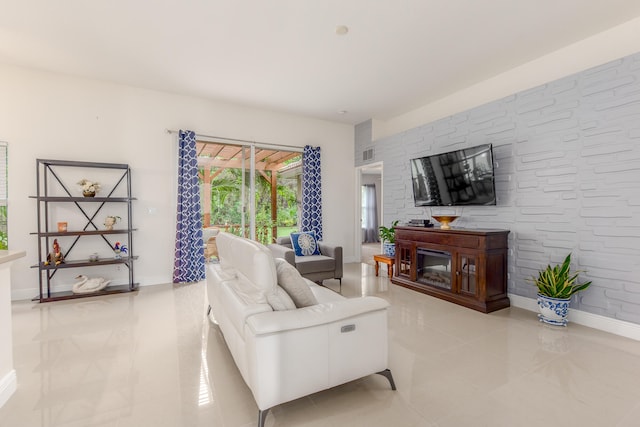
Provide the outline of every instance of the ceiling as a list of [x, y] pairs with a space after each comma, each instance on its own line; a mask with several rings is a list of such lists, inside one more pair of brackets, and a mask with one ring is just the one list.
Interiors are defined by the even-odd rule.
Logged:
[[[384, 120], [397, 116], [575, 42], [640, 16], [639, 0], [196, 0], [0, 0], [0, 62], [268, 109], [353, 124], [372, 118]], [[349, 30], [346, 35], [336, 35], [336, 27], [344, 24]]]

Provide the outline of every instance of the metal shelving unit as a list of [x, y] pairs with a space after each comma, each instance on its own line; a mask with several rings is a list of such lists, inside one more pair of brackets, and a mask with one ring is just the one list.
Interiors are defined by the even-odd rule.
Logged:
[[[132, 203], [136, 199], [131, 196], [131, 172], [128, 164], [123, 164], [54, 160], [37, 159], [37, 192], [35, 196], [29, 196], [37, 201], [38, 230], [33, 234], [38, 236], [38, 264], [31, 267], [39, 269], [39, 295], [32, 300], [43, 302], [136, 291], [139, 285], [134, 282], [134, 262], [138, 257], [133, 254]], [[128, 273], [127, 284], [111, 285], [97, 292], [82, 294], [75, 294], [70, 291], [53, 291], [55, 274], [60, 270], [114, 265], [127, 267]], [[69, 187], [69, 181], [62, 172], [69, 168], [92, 170], [106, 169], [114, 173], [115, 179], [105, 197], [76, 197]], [[128, 245], [128, 255], [121, 258], [110, 257], [91, 260], [81, 253], [79, 258], [73, 258], [79, 251], [74, 252], [81, 239], [94, 239], [112, 249], [114, 244], [108, 239], [119, 235], [125, 237]], [[114, 203], [126, 205], [126, 227], [112, 230], [102, 229], [96, 224], [98, 215], [104, 207]], [[79, 215], [81, 226], [71, 230], [59, 231], [51, 224], [51, 215], [56, 206], [72, 206]], [[66, 242], [65, 261], [59, 265], [45, 263], [53, 238], [61, 238]]]

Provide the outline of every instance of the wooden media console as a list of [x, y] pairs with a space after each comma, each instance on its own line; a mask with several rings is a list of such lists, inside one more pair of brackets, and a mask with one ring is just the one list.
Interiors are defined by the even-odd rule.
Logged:
[[507, 294], [507, 274], [508, 230], [480, 230], [450, 229], [398, 226], [395, 229], [396, 253], [396, 268], [392, 283], [402, 286], [486, 313], [509, 307], [510, 303]]

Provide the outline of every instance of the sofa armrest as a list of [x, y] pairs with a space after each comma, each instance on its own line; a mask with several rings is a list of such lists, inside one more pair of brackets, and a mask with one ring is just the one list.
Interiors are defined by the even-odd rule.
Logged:
[[335, 259], [335, 271], [334, 278], [342, 278], [343, 274], [343, 250], [341, 246], [335, 246], [319, 242], [319, 248], [322, 255], [328, 256]]
[[282, 245], [276, 244], [269, 244], [268, 247], [272, 254], [274, 258], [281, 258], [286, 260], [290, 264], [295, 267], [295, 254], [294, 250]]
[[282, 237], [277, 237], [275, 241], [275, 244], [278, 244], [284, 246], [288, 248], [293, 249], [292, 241], [291, 240], [290, 236], [280, 236]]
[[246, 324], [254, 335], [259, 336], [290, 330], [302, 329], [345, 320], [366, 313], [382, 310], [386, 310], [389, 304], [386, 300], [376, 297], [368, 296], [359, 298], [345, 299], [337, 301], [324, 303], [297, 309], [256, 314], [246, 319]]
[[376, 297], [364, 297], [325, 303], [294, 310], [257, 314], [247, 319], [244, 331], [249, 371], [247, 383], [252, 391], [258, 407], [262, 410], [368, 375], [388, 369], [388, 348], [387, 301]]

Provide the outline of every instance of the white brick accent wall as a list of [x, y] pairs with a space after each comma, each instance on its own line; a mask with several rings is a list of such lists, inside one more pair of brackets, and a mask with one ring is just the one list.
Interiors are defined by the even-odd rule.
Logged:
[[592, 287], [574, 298], [571, 308], [640, 325], [640, 53], [603, 65], [380, 140], [371, 141], [371, 120], [355, 127], [355, 166], [363, 166], [362, 150], [374, 147], [375, 161], [384, 163], [384, 224], [388, 225], [395, 219], [425, 218], [430, 216], [429, 208], [414, 208], [409, 163], [413, 158], [486, 143], [493, 143], [496, 178], [497, 206], [464, 208], [454, 227], [471, 228], [501, 228], [510, 230], [508, 287], [510, 293], [535, 299], [536, 288], [527, 280], [547, 264], [561, 262], [568, 252], [573, 252], [573, 268], [585, 270], [580, 279], [593, 281]]

